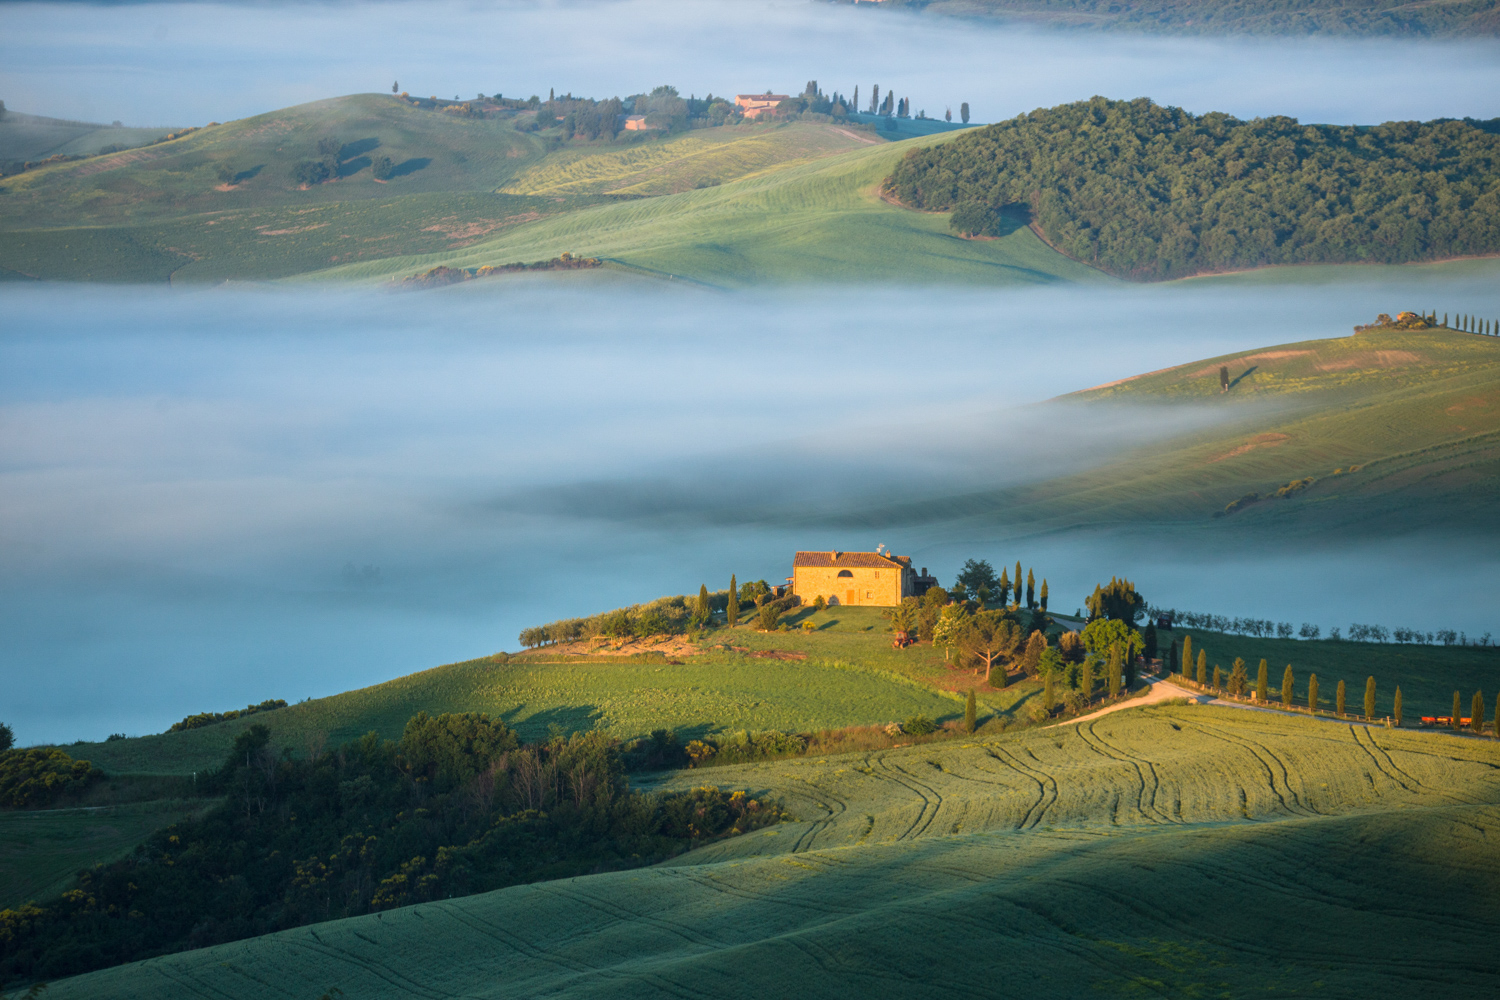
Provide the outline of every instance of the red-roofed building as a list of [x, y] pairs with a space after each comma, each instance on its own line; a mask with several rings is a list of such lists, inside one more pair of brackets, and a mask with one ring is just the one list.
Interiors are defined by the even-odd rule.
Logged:
[[743, 117], [750, 119], [755, 118], [766, 112], [773, 110], [783, 101], [789, 100], [789, 95], [779, 95], [767, 93], [763, 95], [736, 95], [736, 103], [742, 110]]

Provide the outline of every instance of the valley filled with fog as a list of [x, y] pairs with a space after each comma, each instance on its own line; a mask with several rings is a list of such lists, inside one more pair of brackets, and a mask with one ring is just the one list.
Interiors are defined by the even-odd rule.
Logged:
[[[1101, 578], [1128, 573], [1153, 604], [1332, 626], [1364, 621], [1481, 633], [1493, 625], [1486, 586], [1498, 567], [1491, 541], [1423, 536], [1292, 551], [1148, 531], [1030, 536], [1002, 523], [858, 525], [861, 508], [1059, 475], [1221, 419], [1208, 409], [1135, 410], [1036, 405], [1062, 393], [1224, 352], [1347, 333], [1352, 321], [1414, 301], [1484, 301], [1484, 282], [1426, 278], [1417, 270], [1406, 283], [1230, 287], [1210, 285], [1012, 290], [854, 287], [723, 293], [630, 281], [500, 280], [423, 293], [356, 290], [76, 288], [8, 285], [0, 294], [8, 328], [0, 345], [0, 582], [9, 702], [27, 741], [157, 731], [189, 712], [279, 697], [321, 696], [447, 662], [514, 648], [521, 627], [728, 581], [785, 578], [796, 548], [870, 549], [882, 542], [948, 580], [967, 557], [1023, 562], [1049, 578], [1054, 608], [1071, 612]], [[1400, 575], [1401, 587], [1347, 586]]]

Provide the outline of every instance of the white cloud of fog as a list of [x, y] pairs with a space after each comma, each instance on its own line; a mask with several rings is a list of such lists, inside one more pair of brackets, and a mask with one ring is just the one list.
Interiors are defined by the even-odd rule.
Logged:
[[[159, 730], [187, 713], [268, 698], [320, 695], [509, 646], [522, 626], [726, 580], [729, 574], [779, 579], [795, 547], [894, 545], [947, 578], [969, 554], [1048, 565], [1060, 605], [1094, 577], [1147, 566], [1153, 599], [1228, 613], [1289, 617], [1266, 602], [1299, 599], [1308, 619], [1333, 598], [1320, 590], [1246, 586], [1245, 580], [1296, 578], [1303, 570], [1263, 556], [1244, 571], [1146, 544], [1007, 541], [992, 529], [896, 523], [880, 530], [830, 526], [829, 516], [877, 495], [919, 497], [929, 490], [1010, 482], [1042, 461], [1069, 468], [1111, 453], [1123, 439], [1177, 430], [1177, 424], [1059, 422], [1031, 403], [1115, 378], [1266, 343], [1340, 335], [1356, 321], [1418, 303], [1488, 313], [1500, 306], [1483, 283], [1383, 283], [1301, 288], [1127, 287], [1014, 290], [832, 289], [712, 293], [653, 286], [591, 289], [556, 280], [480, 283], [435, 293], [396, 295], [357, 290], [267, 291], [4, 286], [0, 294], [0, 665], [5, 704], [25, 740]], [[1414, 625], [1482, 629], [1489, 605], [1441, 580], [1475, 578], [1430, 559], [1360, 554], [1401, 566], [1403, 588], [1365, 591], [1372, 617], [1420, 592], [1454, 598]], [[763, 515], [796, 504], [824, 521], [804, 531]], [[1321, 582], [1338, 560], [1308, 560], [1306, 579]], [[821, 474], [818, 490], [793, 485]], [[1492, 574], [1471, 555], [1465, 568]]]
[[472, 96], [476, 92], [526, 95], [550, 88], [597, 96], [624, 94], [668, 81], [696, 93], [792, 88], [815, 76], [825, 89], [894, 90], [934, 117], [966, 100], [982, 122], [1097, 94], [1118, 98], [1145, 96], [1198, 111], [1221, 110], [1245, 117], [1283, 113], [1318, 122], [1373, 123], [1397, 119], [1500, 115], [1500, 45], [1493, 41], [1223, 40], [1068, 34], [799, 0], [565, 0], [561, 2], [410, 2], [378, 3], [7, 4], [5, 32], [0, 37], [0, 85], [10, 108], [36, 113], [147, 125], [226, 120], [337, 94], [387, 89], [394, 78], [413, 93]]

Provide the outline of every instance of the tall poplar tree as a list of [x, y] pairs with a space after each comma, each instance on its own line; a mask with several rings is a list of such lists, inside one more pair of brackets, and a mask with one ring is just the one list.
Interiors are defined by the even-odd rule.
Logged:
[[1398, 684], [1395, 690], [1393, 706], [1393, 715], [1396, 726], [1401, 726], [1403, 718], [1403, 702], [1401, 689]]
[[1041, 583], [1039, 594], [1039, 602], [1040, 608], [1044, 613], [1048, 611], [1049, 593], [1048, 584], [1045, 577]]
[[1289, 663], [1285, 669], [1282, 681], [1281, 690], [1281, 699], [1284, 707], [1291, 708], [1294, 697], [1294, 675], [1292, 667]]
[[1184, 678], [1188, 677], [1193, 664], [1192, 640], [1190, 635], [1186, 635], [1183, 640], [1181, 660], [1180, 663], [1180, 672]]
[[1372, 675], [1367, 678], [1364, 701], [1364, 713], [1367, 720], [1372, 720], [1375, 712], [1376, 696], [1376, 682]]
[[732, 573], [726, 608], [726, 625], [732, 628], [737, 622], [739, 607], [739, 597], [736, 578]]
[[1451, 728], [1456, 731], [1461, 728], [1461, 696], [1459, 691], [1455, 690], [1453, 694], [1452, 711], [1450, 722]]
[[965, 732], [971, 734], [975, 732], [977, 720], [977, 714], [976, 697], [974, 689], [971, 687], [968, 692], [966, 701], [964, 723]]
[[1340, 679], [1337, 685], [1336, 692], [1336, 712], [1338, 716], [1343, 717], [1346, 713], [1346, 685], [1344, 680]]
[[1201, 686], [1206, 685], [1207, 681], [1207, 669], [1206, 650], [1200, 649], [1198, 653], [1197, 660], [1196, 681]]
[[1481, 691], [1476, 690], [1471, 701], [1471, 720], [1470, 727], [1472, 732], [1479, 735], [1483, 732], [1485, 721], [1485, 709], [1483, 696]]
[[1316, 673], [1310, 675], [1308, 686], [1308, 705], [1310, 712], [1315, 714], [1318, 709], [1318, 683]]
[[1261, 704], [1265, 704], [1268, 700], [1269, 695], [1268, 682], [1268, 661], [1263, 657], [1259, 663], [1257, 679], [1257, 701]]

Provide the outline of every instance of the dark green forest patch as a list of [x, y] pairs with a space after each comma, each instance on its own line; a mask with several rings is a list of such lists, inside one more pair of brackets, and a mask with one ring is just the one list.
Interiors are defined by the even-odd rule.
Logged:
[[1013, 214], [1017, 205], [1029, 206], [1034, 225], [1057, 250], [1122, 278], [1158, 280], [1277, 264], [1398, 263], [1500, 253], [1500, 139], [1490, 122], [1445, 120], [1362, 126], [1305, 125], [1283, 116], [1243, 121], [1219, 112], [1198, 116], [1142, 98], [1126, 102], [1098, 98], [1038, 111], [968, 133], [949, 143], [908, 153], [882, 185], [886, 194], [915, 209], [954, 212], [955, 230], [964, 235], [987, 231], [974, 220]]

